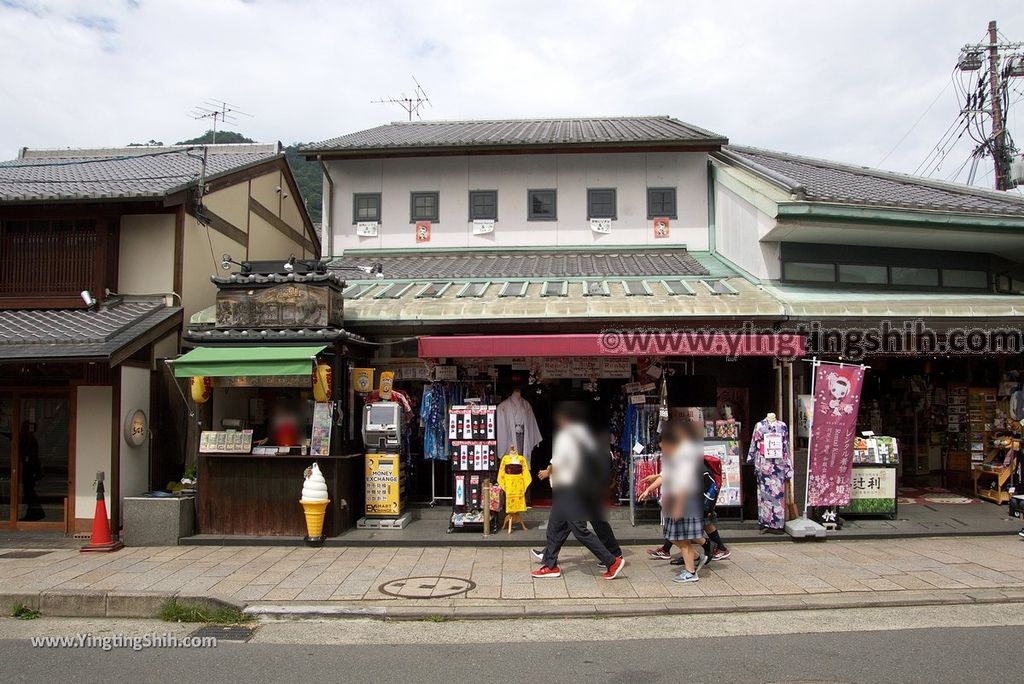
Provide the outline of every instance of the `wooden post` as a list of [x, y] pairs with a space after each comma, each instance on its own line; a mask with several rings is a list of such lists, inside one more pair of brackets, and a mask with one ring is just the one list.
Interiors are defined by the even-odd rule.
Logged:
[[485, 479], [482, 484], [483, 488], [483, 537], [490, 537], [490, 479]]

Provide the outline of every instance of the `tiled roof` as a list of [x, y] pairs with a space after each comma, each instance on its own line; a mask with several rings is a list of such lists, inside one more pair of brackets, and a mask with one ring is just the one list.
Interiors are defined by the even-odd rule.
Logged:
[[853, 165], [749, 147], [729, 145], [714, 155], [724, 162], [744, 168], [789, 193], [798, 201], [837, 203], [901, 209], [916, 209], [1019, 216], [1024, 214], [1024, 199], [1011, 194]]
[[403, 334], [423, 330], [422, 326], [477, 332], [503, 326], [528, 326], [527, 330], [550, 329], [564, 331], [563, 325], [598, 326], [619, 322], [642, 327], [665, 325], [673, 321], [735, 321], [767, 318], [777, 319], [782, 316], [781, 304], [761, 288], [743, 278], [720, 279], [732, 290], [727, 294], [716, 294], [697, 277], [684, 280], [693, 294], [672, 294], [665, 282], [673, 279], [651, 278], [644, 280], [646, 293], [629, 295], [622, 280], [605, 279], [606, 290], [603, 294], [589, 295], [583, 280], [568, 281], [563, 295], [544, 295], [544, 282], [530, 282], [521, 296], [503, 296], [503, 283], [493, 282], [478, 296], [460, 296], [463, 285], [451, 285], [439, 297], [420, 297], [422, 287], [417, 283], [394, 298], [379, 295], [391, 285], [387, 279], [375, 283], [366, 291], [345, 301], [345, 326], [352, 330], [372, 329]]
[[277, 343], [282, 344], [307, 343], [327, 343], [342, 341], [359, 344], [366, 344], [365, 338], [342, 329], [330, 327], [326, 328], [272, 329], [262, 328], [236, 329], [218, 329], [211, 325], [193, 323], [188, 328], [184, 336], [186, 341], [198, 345], [229, 344], [239, 345]]
[[600, 146], [661, 144], [702, 146], [707, 145], [717, 146], [727, 143], [726, 137], [667, 116], [648, 116], [642, 117], [574, 118], [540, 119], [395, 122], [305, 146], [302, 151], [308, 154], [330, 151], [372, 152], [411, 149], [464, 149], [524, 146]]
[[327, 267], [345, 280], [357, 280], [360, 276], [354, 267], [381, 263], [384, 277], [390, 280], [415, 279], [494, 279], [638, 277], [656, 276], [673, 277], [708, 275], [708, 270], [682, 248], [598, 251], [543, 251], [459, 252], [443, 251], [419, 254], [355, 253], [336, 258]]
[[[202, 167], [202, 146], [166, 146], [87, 149], [22, 150], [18, 159], [0, 163], [0, 202], [159, 198], [172, 194], [198, 181]], [[206, 179], [210, 179], [282, 156], [280, 143], [264, 144], [230, 144], [206, 145], [207, 155]]]
[[166, 306], [162, 297], [124, 297], [111, 300], [93, 311], [81, 309], [25, 310], [0, 310], [0, 361], [36, 361], [65, 359], [104, 360], [132, 345], [139, 338], [154, 328], [180, 315], [181, 308]]

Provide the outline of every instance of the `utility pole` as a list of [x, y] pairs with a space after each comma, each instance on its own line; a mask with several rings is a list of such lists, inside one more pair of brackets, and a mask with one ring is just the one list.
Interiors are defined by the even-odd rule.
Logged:
[[999, 63], [1000, 59], [999, 52], [997, 22], [993, 19], [988, 25], [989, 44], [988, 51], [990, 98], [992, 114], [993, 159], [995, 178], [995, 190], [1008, 190], [1007, 181], [1007, 160], [1005, 152], [1005, 138], [1004, 115], [1002, 108], [1002, 99], [999, 81], [1000, 75]]

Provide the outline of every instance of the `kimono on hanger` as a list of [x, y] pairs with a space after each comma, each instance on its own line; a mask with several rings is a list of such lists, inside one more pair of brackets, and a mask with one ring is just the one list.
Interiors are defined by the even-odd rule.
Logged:
[[505, 513], [511, 513], [523, 512], [527, 510], [525, 495], [532, 479], [527, 461], [520, 453], [505, 453], [501, 460], [497, 479], [497, 483], [505, 495]]
[[785, 525], [785, 482], [793, 478], [793, 467], [789, 444], [788, 426], [783, 422], [766, 418], [755, 425], [748, 454], [747, 463], [753, 462], [757, 481], [759, 525], [764, 528], [773, 529], [783, 529]]
[[519, 453], [525, 457], [528, 465], [534, 448], [543, 440], [531, 405], [523, 398], [519, 392], [515, 392], [498, 405], [496, 413], [496, 426], [497, 452], [501, 454], [508, 453], [514, 445]]
[[436, 383], [424, 387], [422, 397], [420, 409], [420, 423], [423, 429], [423, 454], [425, 460], [449, 460], [449, 454], [447, 410], [448, 402], [446, 387], [441, 383]]

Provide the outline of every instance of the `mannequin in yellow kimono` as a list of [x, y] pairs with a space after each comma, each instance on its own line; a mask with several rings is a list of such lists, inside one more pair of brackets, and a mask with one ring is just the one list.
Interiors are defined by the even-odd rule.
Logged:
[[511, 534], [512, 525], [517, 522], [526, 530], [526, 526], [520, 514], [527, 510], [525, 494], [532, 480], [527, 459], [516, 451], [515, 447], [511, 447], [509, 452], [502, 457], [499, 467], [497, 482], [505, 495], [506, 526]]

